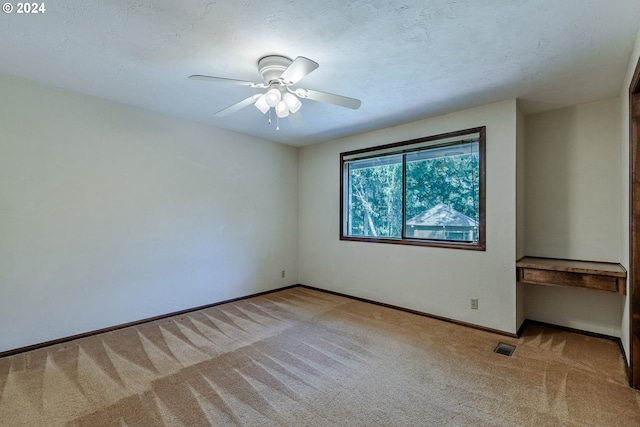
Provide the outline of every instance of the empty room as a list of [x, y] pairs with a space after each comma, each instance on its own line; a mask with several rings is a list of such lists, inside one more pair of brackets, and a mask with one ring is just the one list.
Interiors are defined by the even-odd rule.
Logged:
[[4, 2], [0, 22], [0, 426], [20, 426], [628, 426], [640, 424], [640, 228], [640, 0], [335, 1], [125, 0], [98, 2], [67, 0], [35, 3]]

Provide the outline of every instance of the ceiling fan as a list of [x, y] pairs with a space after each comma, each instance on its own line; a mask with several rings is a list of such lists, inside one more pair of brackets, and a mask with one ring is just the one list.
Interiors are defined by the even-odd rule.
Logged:
[[293, 60], [283, 56], [275, 55], [262, 57], [258, 62], [258, 71], [265, 82], [255, 82], [203, 75], [190, 75], [190, 79], [234, 84], [259, 89], [266, 89], [266, 91], [254, 95], [215, 113], [215, 116], [222, 117], [233, 113], [252, 104], [264, 114], [269, 113], [269, 122], [271, 122], [271, 108], [275, 110], [277, 119], [288, 117], [293, 126], [300, 126], [305, 123], [299, 111], [302, 104], [300, 98], [327, 103], [352, 109], [358, 109], [361, 104], [360, 100], [330, 93], [301, 88], [292, 88], [304, 77], [319, 67], [319, 64], [305, 57], [300, 56]]

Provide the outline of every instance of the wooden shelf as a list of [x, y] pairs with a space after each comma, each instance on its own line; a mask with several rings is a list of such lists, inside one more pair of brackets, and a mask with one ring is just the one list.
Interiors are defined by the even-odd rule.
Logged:
[[626, 282], [627, 272], [621, 264], [601, 262], [534, 257], [525, 256], [516, 262], [517, 280], [524, 283], [590, 289], [615, 293], [622, 295], [626, 295]]

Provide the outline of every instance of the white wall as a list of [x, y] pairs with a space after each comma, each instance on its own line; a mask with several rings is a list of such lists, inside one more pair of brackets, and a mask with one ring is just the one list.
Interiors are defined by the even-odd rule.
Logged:
[[[297, 149], [183, 121], [81, 95], [45, 88], [8, 77], [0, 77], [0, 351], [7, 350], [297, 283]], [[286, 270], [286, 279], [279, 278], [282, 269]]]
[[[517, 331], [515, 274], [516, 238], [516, 101], [511, 100], [378, 131], [306, 147], [299, 152], [299, 270], [301, 283], [462, 321], [511, 333]], [[343, 241], [339, 240], [339, 152], [475, 127], [487, 125], [487, 169], [486, 180], [487, 252]], [[479, 298], [479, 310], [469, 310], [470, 298]]]
[[[630, 139], [629, 130], [629, 89], [634, 72], [640, 57], [640, 30], [637, 35], [633, 52], [630, 58], [626, 76], [621, 89], [620, 98], [621, 120], [620, 124], [621, 128], [620, 150], [621, 160], [620, 178], [621, 196], [621, 217], [620, 228], [621, 240], [620, 244], [621, 258], [621, 262], [629, 272], [629, 261], [630, 257], [629, 250], [629, 179], [629, 166], [630, 162], [629, 155], [629, 143]], [[621, 325], [621, 336], [626, 355], [629, 363], [631, 354], [630, 349], [630, 331], [629, 327], [630, 319], [630, 309], [629, 304], [630, 300], [627, 296], [624, 301], [623, 314]]]
[[[620, 241], [621, 202], [620, 175], [620, 99], [612, 98], [526, 117], [525, 180], [525, 255], [546, 257], [615, 262], [621, 262]], [[619, 337], [623, 297], [589, 290], [566, 289], [527, 284], [525, 295], [525, 315], [530, 319]]]
[[619, 131], [620, 110], [618, 97], [595, 102], [527, 116], [526, 121], [526, 215], [525, 248], [527, 255], [615, 262], [620, 262], [620, 197], [619, 176], [620, 164]]

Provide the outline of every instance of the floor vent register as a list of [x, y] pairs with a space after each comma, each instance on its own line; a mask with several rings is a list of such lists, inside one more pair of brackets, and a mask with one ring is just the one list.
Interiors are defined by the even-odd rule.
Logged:
[[510, 357], [511, 357], [515, 350], [515, 346], [503, 343], [499, 343], [495, 349], [494, 350], [495, 353]]

